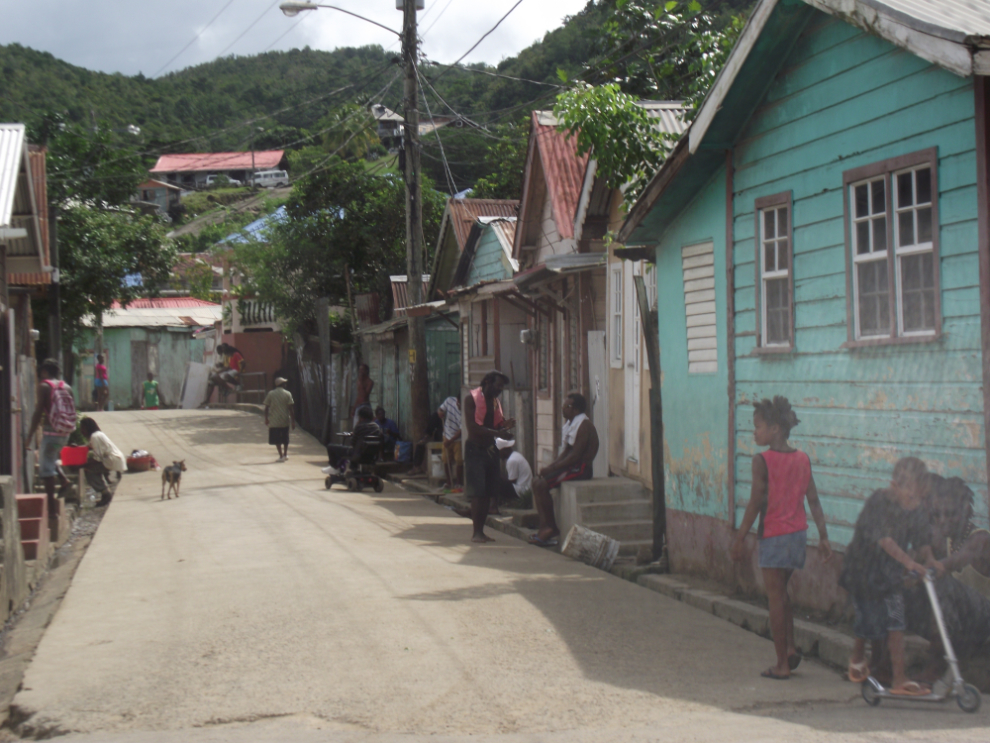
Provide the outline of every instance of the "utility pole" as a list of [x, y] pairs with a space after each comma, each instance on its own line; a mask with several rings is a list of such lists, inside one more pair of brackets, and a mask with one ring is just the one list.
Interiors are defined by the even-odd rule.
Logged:
[[[407, 197], [407, 297], [410, 306], [422, 303], [422, 280], [424, 263], [419, 128], [417, 60], [418, 45], [417, 30], [417, 5], [423, 0], [396, 0], [403, 3], [403, 56], [405, 76], [404, 95], [405, 118], [404, 131], [405, 177]], [[425, 328], [424, 317], [407, 317], [409, 337], [409, 362], [411, 393], [411, 430], [408, 438], [417, 442], [424, 434], [429, 415], [429, 392], [427, 370]]]

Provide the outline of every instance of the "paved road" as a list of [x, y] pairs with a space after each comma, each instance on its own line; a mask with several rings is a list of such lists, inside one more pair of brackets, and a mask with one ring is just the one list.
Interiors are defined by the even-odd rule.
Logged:
[[325, 491], [318, 468], [324, 457], [316, 441], [296, 434], [288, 463], [276, 464], [258, 416], [241, 412], [150, 411], [99, 414], [99, 423], [122, 448], [146, 447], [161, 460], [187, 459], [181, 499], [161, 502], [157, 473], [126, 475], [57, 615], [46, 633], [14, 704], [37, 734], [70, 733], [68, 740], [139, 743], [221, 741], [451, 741], [581, 741], [878, 740], [986, 740], [990, 714], [965, 715], [954, 707], [864, 706], [855, 688], [824, 667], [807, 661], [793, 680], [783, 683], [758, 678], [772, 656], [771, 643], [721, 620], [627, 582], [501, 535], [490, 547], [469, 544], [469, 523], [427, 500], [390, 487], [383, 494]]

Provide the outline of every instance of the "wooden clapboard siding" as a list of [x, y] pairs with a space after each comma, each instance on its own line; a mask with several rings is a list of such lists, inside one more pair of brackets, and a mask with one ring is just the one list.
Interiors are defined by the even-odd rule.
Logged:
[[470, 286], [485, 281], [500, 280], [512, 277], [512, 269], [508, 262], [508, 258], [494, 230], [490, 228], [484, 228], [478, 242], [465, 285]]
[[[894, 463], [899, 457], [916, 454], [941, 474], [962, 476], [979, 495], [978, 513], [986, 519], [986, 478], [980, 333], [973, 80], [951, 74], [854, 27], [819, 13], [814, 15], [743, 132], [734, 152], [733, 247], [735, 322], [735, 500], [738, 519], [750, 495], [750, 459], [757, 450], [752, 440], [752, 402], [781, 393], [790, 399], [802, 421], [792, 434], [792, 443], [810, 454], [834, 542], [847, 543], [864, 498], [888, 481]], [[931, 341], [847, 350], [847, 287], [843, 171], [934, 147], [938, 149], [939, 262], [943, 336]], [[756, 354], [754, 199], [788, 190], [792, 195], [795, 352], [771, 357]]]
[[539, 233], [536, 239], [537, 250], [535, 261], [536, 265], [543, 263], [547, 257], [560, 253], [567, 253], [574, 252], [573, 240], [562, 241], [553, 215], [551, 198], [547, 195], [544, 199], [539, 225]]
[[[665, 492], [668, 507], [680, 511], [725, 519], [730, 517], [727, 499], [729, 401], [727, 395], [726, 299], [725, 170], [714, 177], [662, 235], [657, 248], [657, 298], [662, 374]], [[715, 323], [688, 326], [684, 274], [684, 247], [713, 244], [714, 287]], [[700, 337], [713, 339], [717, 358], [714, 373], [689, 373], [689, 342]], [[700, 286], [688, 283], [688, 292]]]

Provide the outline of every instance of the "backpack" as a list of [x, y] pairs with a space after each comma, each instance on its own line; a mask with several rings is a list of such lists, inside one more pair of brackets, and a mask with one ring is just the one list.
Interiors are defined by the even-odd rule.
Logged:
[[45, 380], [50, 388], [50, 400], [48, 412], [48, 429], [53, 433], [60, 436], [68, 435], [75, 431], [77, 414], [71, 388], [62, 381], [58, 381], [58, 387], [53, 380]]

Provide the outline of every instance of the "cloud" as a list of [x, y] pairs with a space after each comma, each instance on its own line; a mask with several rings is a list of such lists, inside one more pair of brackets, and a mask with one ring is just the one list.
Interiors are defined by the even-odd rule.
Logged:
[[[398, 49], [398, 41], [384, 30], [333, 10], [310, 11], [297, 18], [286, 18], [277, 7], [281, 0], [173, 0], [166, 3], [126, 2], [119, 0], [33, 0], [29, 2], [5, 3], [0, 31], [0, 44], [16, 43], [47, 52], [72, 64], [96, 71], [153, 75], [195, 37], [199, 37], [168, 67], [167, 72], [207, 62], [222, 54], [251, 55], [271, 49], [282, 50], [306, 46], [327, 51], [341, 46], [379, 45]], [[419, 14], [424, 53], [431, 59], [451, 63], [465, 52], [509, 10], [516, 0], [427, 0], [427, 8]], [[565, 16], [580, 11], [588, 0], [526, 0], [465, 61], [494, 63], [515, 54], [561, 24]], [[339, 5], [399, 31], [403, 17], [390, 0], [327, 0], [327, 4]], [[206, 30], [207, 25], [229, 1], [229, 5]]]

